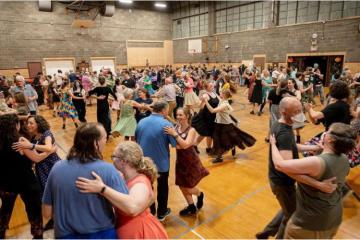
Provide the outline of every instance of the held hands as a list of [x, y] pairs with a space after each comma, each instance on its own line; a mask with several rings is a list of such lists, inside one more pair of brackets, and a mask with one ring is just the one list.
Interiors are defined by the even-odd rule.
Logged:
[[313, 108], [312, 104], [310, 103], [306, 103], [304, 104], [306, 111], [308, 111]]
[[98, 175], [93, 171], [92, 170], [92, 175], [96, 178], [93, 180], [82, 177], [79, 177], [77, 181], [76, 179], [76, 185], [80, 190], [80, 192], [85, 193], [100, 193], [102, 189], [105, 185], [102, 180], [100, 176]]
[[319, 190], [325, 193], [327, 193], [329, 194], [335, 191], [337, 187], [336, 178], [337, 177], [331, 177], [333, 178], [326, 179], [320, 182], [319, 185]]
[[99, 100], [103, 100], [107, 97], [103, 95], [99, 96], [96, 98]]
[[31, 149], [33, 145], [29, 140], [23, 137], [20, 137], [18, 142], [13, 143], [12, 148], [14, 150], [18, 152], [24, 149]]
[[271, 134], [269, 140], [270, 144], [275, 145], [276, 143], [276, 139], [274, 135], [275, 134]]
[[163, 128], [165, 133], [174, 137], [177, 136], [176, 130], [172, 127], [166, 126], [168, 127], [165, 127]]

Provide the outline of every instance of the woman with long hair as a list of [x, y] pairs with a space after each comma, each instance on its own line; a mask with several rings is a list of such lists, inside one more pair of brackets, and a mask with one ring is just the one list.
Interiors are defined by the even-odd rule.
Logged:
[[62, 86], [61, 89], [61, 96], [62, 94], [61, 101], [61, 105], [59, 111], [59, 115], [63, 120], [63, 124], [62, 128], [65, 129], [66, 127], [66, 119], [69, 118], [72, 120], [76, 128], [78, 127], [77, 118], [78, 118], [78, 114], [74, 105], [71, 99], [70, 86], [69, 82], [68, 81], [64, 81]]
[[[203, 207], [204, 192], [202, 192], [196, 187], [201, 180], [203, 178], [209, 174], [208, 170], [204, 168], [198, 155], [195, 150], [194, 145], [196, 138], [196, 133], [195, 129], [191, 127], [191, 115], [189, 109], [178, 108], [176, 116], [178, 123], [174, 128], [165, 126], [164, 131], [175, 138], [177, 142], [176, 153], [177, 156], [176, 161], [176, 179], [175, 184], [178, 185], [188, 205], [178, 213], [183, 216], [185, 215], [194, 214]], [[193, 199], [193, 195], [197, 196], [197, 201], [195, 206]]]
[[[0, 153], [1, 157], [0, 178], [0, 198], [2, 201], [2, 205], [0, 209], [0, 238], [5, 239], [5, 233], [8, 228], [16, 198], [19, 194], [25, 204], [27, 214], [31, 227], [31, 233], [34, 239], [38, 239], [42, 238], [43, 231], [41, 209], [41, 190], [40, 185], [32, 169], [32, 163], [27, 157], [12, 149], [12, 145], [19, 140], [20, 136], [19, 132], [20, 128], [19, 118], [14, 114], [7, 114], [3, 115], [0, 115]], [[24, 150], [28, 152], [32, 150]]]
[[245, 149], [246, 147], [250, 147], [254, 145], [256, 141], [254, 137], [243, 131], [239, 129], [230, 114], [233, 110], [228, 101], [231, 96], [230, 90], [226, 90], [221, 92], [220, 97], [221, 99], [219, 105], [214, 109], [210, 104], [207, 97], [202, 97], [207, 107], [211, 113], [216, 113], [214, 133], [213, 134], [213, 144], [212, 153], [218, 156], [211, 162], [215, 163], [223, 162], [222, 155], [229, 150], [237, 146], [241, 149]]
[[298, 183], [298, 188], [296, 196], [296, 210], [287, 224], [285, 232], [284, 238], [288, 239], [321, 238], [329, 239], [334, 237], [342, 221], [342, 194], [341, 189], [345, 182], [350, 169], [348, 157], [344, 155], [354, 148], [355, 144], [356, 134], [348, 124], [340, 123], [333, 123], [328, 129], [323, 139], [323, 151], [320, 155], [297, 159], [284, 160], [281, 155], [276, 145], [276, 141], [274, 137], [270, 138], [272, 153], [272, 159], [277, 170], [290, 175], [307, 175], [321, 181], [335, 176], [338, 187], [334, 192], [325, 194], [314, 188], [302, 183]]
[[137, 143], [128, 141], [119, 144], [116, 148], [112, 156], [115, 166], [123, 175], [127, 183], [129, 194], [125, 194], [118, 191], [107, 185], [97, 173], [93, 172], [94, 181], [80, 176], [76, 182], [76, 186], [84, 193], [97, 193], [111, 202], [116, 209], [117, 220], [116, 225], [117, 236], [122, 239], [167, 239], [168, 237], [164, 228], [161, 224], [151, 213], [149, 207], [154, 196], [152, 185], [157, 176], [156, 166], [150, 158], [144, 157], [142, 149]]
[[69, 93], [71, 97], [73, 103], [78, 114], [79, 120], [81, 122], [86, 122], [85, 116], [86, 114], [86, 103], [85, 105], [86, 97], [86, 91], [83, 86], [80, 82], [79, 80], [75, 80], [73, 87], [70, 89]]

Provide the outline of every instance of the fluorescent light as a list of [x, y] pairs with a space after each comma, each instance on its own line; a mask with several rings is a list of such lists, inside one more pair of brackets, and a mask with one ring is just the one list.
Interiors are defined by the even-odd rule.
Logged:
[[133, 1], [131, 0], [119, 0], [120, 3], [129, 4], [133, 3]]
[[165, 3], [155, 3], [155, 7], [164, 8], [168, 7], [167, 6]]

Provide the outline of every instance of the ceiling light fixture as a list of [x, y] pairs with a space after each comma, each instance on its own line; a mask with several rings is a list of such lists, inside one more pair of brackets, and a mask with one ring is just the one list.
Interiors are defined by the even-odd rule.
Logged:
[[133, 3], [133, 1], [131, 0], [119, 0], [120, 3], [129, 4]]
[[164, 8], [168, 7], [167, 6], [165, 3], [155, 3], [155, 7]]

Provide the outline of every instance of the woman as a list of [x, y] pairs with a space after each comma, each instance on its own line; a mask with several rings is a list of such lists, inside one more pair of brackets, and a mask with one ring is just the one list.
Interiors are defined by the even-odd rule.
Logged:
[[78, 127], [77, 118], [78, 118], [78, 114], [73, 103], [71, 99], [70, 86], [68, 81], [64, 81], [63, 86], [62, 84], [61, 94], [62, 92], [61, 105], [59, 111], [59, 116], [62, 117], [63, 121], [63, 125], [62, 128], [65, 129], [66, 127], [66, 119], [69, 118], [72, 120], [76, 128]]
[[[229, 74], [225, 74], [224, 77], [224, 83], [221, 87], [219, 91], [220, 92], [227, 90], [230, 90], [232, 94], [233, 93], [236, 93], [236, 87], [232, 84], [230, 75]], [[230, 105], [231, 105], [233, 101], [231, 100], [233, 99], [228, 99]]]
[[[211, 113], [203, 100], [200, 105], [200, 110], [198, 114], [192, 118], [191, 125], [196, 131], [199, 135], [196, 141], [195, 150], [199, 153], [197, 146], [206, 136], [206, 153], [210, 153], [212, 142], [212, 137], [215, 125], [216, 113]], [[212, 82], [204, 81], [203, 86], [205, 89], [205, 93], [202, 95], [208, 96], [209, 100], [209, 104], [214, 108], [218, 107], [219, 102], [219, 98], [214, 91], [214, 83]]]
[[248, 147], [255, 145], [256, 139], [250, 135], [236, 127], [233, 119], [230, 114], [233, 110], [228, 101], [228, 99], [231, 95], [230, 90], [224, 90], [220, 95], [221, 99], [219, 105], [215, 108], [212, 107], [209, 102], [207, 96], [203, 97], [203, 100], [211, 113], [216, 113], [215, 124], [213, 136], [213, 145], [212, 152], [217, 155], [217, 158], [212, 161], [214, 163], [218, 163], [223, 161], [222, 155], [229, 150], [237, 146], [242, 149], [245, 149], [246, 145]]
[[148, 92], [151, 95], [153, 95], [155, 92], [153, 88], [152, 87], [152, 82], [149, 76], [149, 71], [147, 70], [145, 70], [143, 74], [143, 79], [144, 87]]
[[53, 117], [56, 117], [58, 113], [60, 105], [60, 93], [58, 89], [57, 88], [56, 83], [55, 81], [51, 81], [49, 85], [49, 97], [50, 95], [52, 99], [51, 100], [53, 112]]
[[349, 172], [349, 162], [345, 154], [354, 148], [356, 135], [349, 125], [342, 123], [335, 123], [330, 126], [323, 139], [323, 151], [321, 155], [308, 157], [302, 159], [284, 160], [276, 146], [275, 138], [271, 136], [272, 159], [277, 170], [290, 175], [308, 175], [320, 181], [335, 176], [338, 187], [333, 193], [325, 194], [316, 189], [302, 183], [298, 183], [297, 196], [297, 203], [296, 210], [289, 221], [286, 228], [284, 238], [302, 239], [305, 238], [333, 238], [335, 235], [342, 221], [342, 196], [341, 189]]
[[112, 109], [117, 111], [117, 119], [118, 121], [120, 117], [121, 107], [125, 99], [124, 100], [124, 96], [123, 92], [125, 88], [123, 85], [121, 85], [120, 79], [116, 79], [115, 82], [115, 84], [113, 88], [113, 91], [117, 97], [117, 100], [113, 101], [112, 105]]
[[310, 119], [313, 123], [322, 122], [325, 127], [326, 132], [332, 123], [341, 122], [346, 124], [350, 124], [352, 117], [350, 109], [350, 106], [347, 101], [350, 95], [350, 91], [348, 85], [342, 81], [338, 81], [331, 85], [330, 90], [330, 95], [332, 99], [330, 104], [326, 106], [323, 110], [319, 112], [314, 110], [311, 104], [305, 104], [305, 107], [309, 114]]
[[0, 211], [0, 238], [5, 239], [5, 233], [8, 227], [17, 195], [19, 195], [25, 204], [27, 216], [31, 226], [31, 233], [34, 239], [42, 239], [43, 229], [42, 225], [41, 204], [41, 190], [40, 185], [32, 169], [32, 163], [28, 158], [12, 149], [12, 145], [19, 140], [20, 136], [19, 132], [20, 128], [19, 118], [14, 114], [0, 115], [0, 143], [1, 166], [0, 169], [0, 198], [2, 201], [2, 205]]
[[144, 106], [133, 100], [132, 101], [133, 97], [134, 90], [130, 89], [125, 89], [124, 92], [124, 97], [125, 99], [123, 104], [122, 107], [120, 118], [116, 125], [112, 131], [112, 136], [117, 137], [120, 135], [124, 136], [125, 140], [126, 141], [130, 139], [131, 141], [135, 141], [135, 132], [137, 124], [135, 117], [134, 108], [134, 107], [139, 108], [144, 108]]
[[153, 102], [153, 101], [150, 96], [150, 95], [146, 89], [142, 88], [141, 87], [138, 91], [138, 98], [135, 99], [135, 101], [143, 106], [142, 108], [135, 108], [135, 118], [137, 123], [139, 123], [140, 120], [148, 116], [150, 116], [151, 112], [150, 107], [149, 107]]
[[191, 78], [189, 73], [185, 75], [184, 82], [185, 86], [184, 95], [184, 104], [187, 109], [188, 107], [193, 114], [194, 112], [194, 105], [198, 105], [199, 103], [199, 99], [195, 93], [194, 94], [193, 88], [195, 87], [193, 79]]
[[73, 87], [74, 88], [71, 88], [69, 93], [71, 97], [73, 103], [75, 107], [78, 114], [79, 120], [81, 122], [86, 122], [85, 116], [86, 114], [86, 107], [85, 103], [86, 99], [86, 91], [83, 87], [79, 80], [75, 80]]
[[116, 227], [118, 238], [125, 239], [167, 239], [168, 237], [164, 228], [161, 224], [150, 212], [149, 206], [154, 198], [154, 194], [152, 188], [152, 184], [157, 177], [157, 172], [156, 167], [150, 158], [144, 157], [141, 147], [136, 142], [121, 142], [115, 150], [112, 157], [115, 166], [123, 175], [127, 183], [129, 194], [124, 194], [117, 191], [104, 183], [101, 177], [94, 172], [92, 173], [96, 180], [92, 180], [81, 177], [76, 181], [76, 186], [84, 193], [98, 193], [111, 202], [116, 209], [117, 220]]
[[[185, 88], [185, 83], [180, 70], [177, 70], [175, 76], [175, 83], [179, 88], [181, 90], [176, 93], [176, 100], [177, 108], [179, 107], [183, 107], [184, 101], [184, 93], [186, 86]], [[176, 115], [176, 107], [173, 114]]]
[[[178, 185], [187, 202], [188, 206], [181, 210], [179, 213], [182, 216], [194, 214], [203, 207], [204, 192], [202, 192], [196, 187], [200, 180], [209, 174], [206, 168], [204, 168], [194, 148], [194, 144], [196, 137], [196, 130], [190, 126], [191, 118], [190, 111], [187, 109], [178, 108], [176, 117], [179, 124], [174, 128], [165, 126], [164, 131], [175, 138], [177, 142], [176, 153], [177, 153], [176, 164], [176, 179], [175, 184]], [[195, 207], [192, 195], [197, 196], [197, 202]]]
[[117, 97], [110, 88], [106, 85], [106, 81], [104, 77], [100, 76], [98, 80], [99, 82], [99, 86], [95, 87], [94, 89], [90, 90], [88, 94], [89, 96], [96, 95], [97, 101], [97, 121], [103, 125], [107, 132], [107, 138], [111, 132], [111, 122], [109, 106], [108, 99], [109, 94], [113, 96], [116, 101]]
[[263, 108], [265, 107], [267, 99], [268, 99], [269, 92], [271, 91], [272, 87], [276, 86], [276, 84], [273, 84], [273, 81], [270, 75], [270, 72], [266, 69], [262, 71], [262, 103], [260, 108], [260, 112], [263, 113]]
[[116, 170], [114, 166], [102, 160], [102, 156], [107, 140], [106, 132], [102, 125], [95, 123], [84, 123], [76, 129], [73, 145], [70, 150], [66, 160], [58, 161], [52, 169], [47, 182], [43, 198], [43, 215], [45, 218], [54, 217], [54, 232], [55, 238], [66, 239], [113, 239], [117, 237], [114, 225], [115, 218], [113, 209], [111, 203], [105, 199], [94, 194], [84, 194], [79, 191], [75, 184], [78, 177], [83, 177], [92, 178], [92, 171], [96, 171], [108, 186], [120, 192], [127, 193], [127, 189], [125, 183]]
[[259, 72], [256, 72], [255, 75], [254, 87], [252, 93], [250, 102], [252, 103], [253, 107], [251, 112], [249, 113], [251, 114], [255, 114], [256, 111], [257, 113], [257, 115], [261, 117], [260, 106], [262, 103], [262, 83], [261, 76]]

